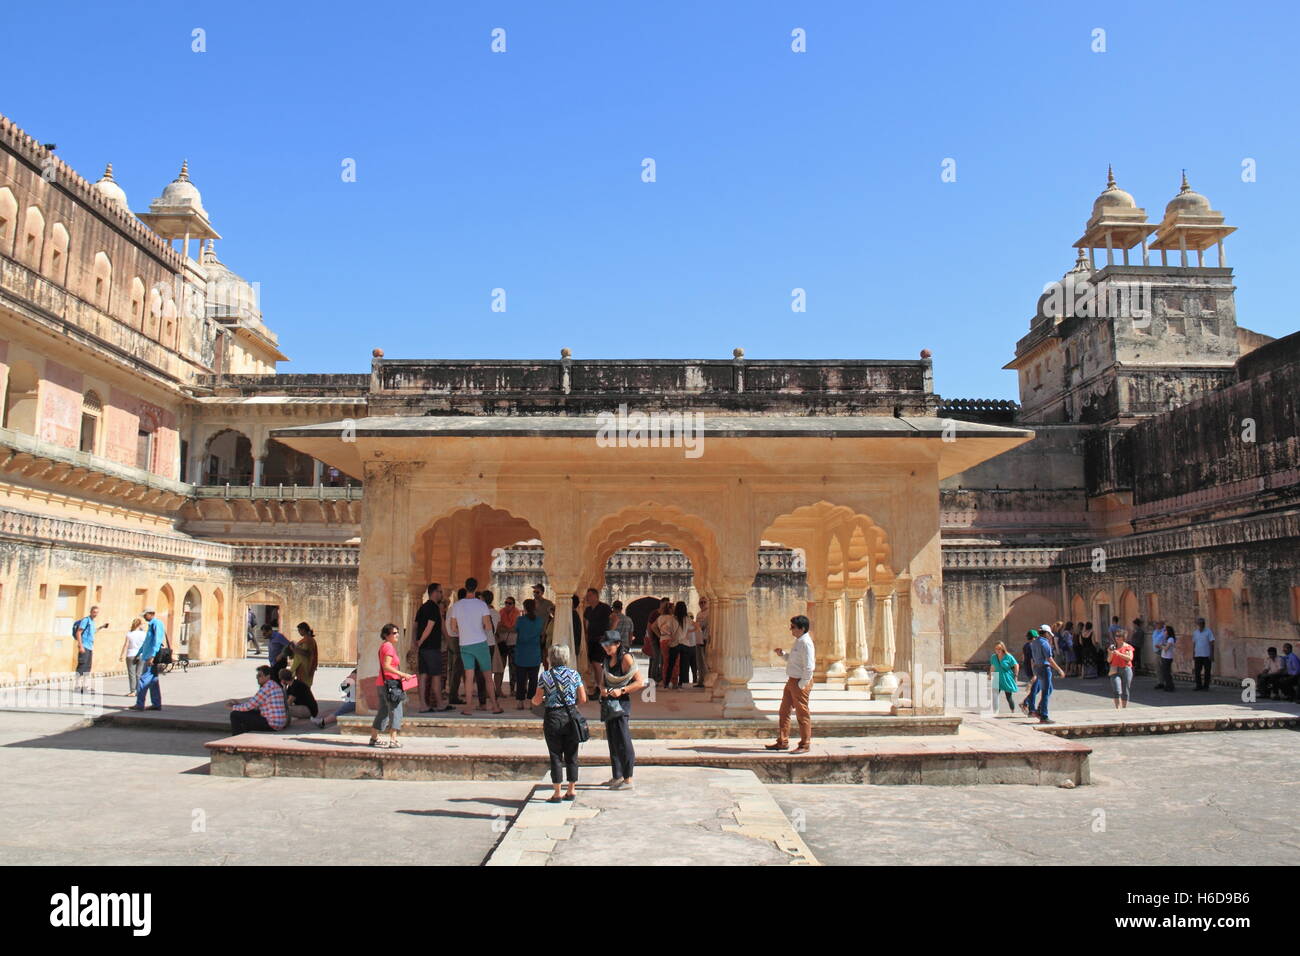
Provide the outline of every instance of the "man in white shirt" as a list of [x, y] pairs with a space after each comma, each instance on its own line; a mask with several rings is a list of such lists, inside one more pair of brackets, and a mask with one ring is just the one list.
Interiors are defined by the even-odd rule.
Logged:
[[[462, 694], [464, 703], [461, 713], [467, 716], [473, 716], [470, 702], [475, 670], [480, 671], [485, 679], [485, 689], [493, 714], [503, 713], [496, 696], [492, 678], [492, 665], [490, 636], [495, 630], [489, 606], [478, 597], [477, 580], [469, 577], [465, 582], [466, 596], [451, 607], [448, 613], [449, 620], [454, 621], [455, 631], [459, 638], [460, 653], [464, 671]], [[484, 706], [483, 693], [479, 694], [480, 709]]]
[[809, 629], [809, 619], [803, 615], [797, 615], [790, 620], [790, 628], [795, 640], [789, 653], [777, 648], [777, 655], [787, 660], [787, 680], [779, 710], [778, 740], [773, 744], [765, 745], [767, 750], [784, 751], [789, 749], [788, 733], [792, 708], [799, 727], [801, 740], [792, 754], [805, 754], [809, 752], [812, 738], [812, 727], [809, 706], [809, 697], [813, 681], [815, 662], [815, 652]]
[[1204, 618], [1198, 618], [1192, 636], [1193, 649], [1195, 690], [1210, 690], [1210, 678], [1215, 637], [1212, 630], [1208, 627]]

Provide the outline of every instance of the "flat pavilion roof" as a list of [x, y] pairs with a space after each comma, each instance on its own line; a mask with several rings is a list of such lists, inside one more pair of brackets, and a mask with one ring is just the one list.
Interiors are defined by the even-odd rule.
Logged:
[[[899, 440], [932, 442], [937, 452], [941, 480], [1033, 439], [1031, 430], [933, 417], [847, 416], [717, 416], [701, 413], [702, 436], [705, 442], [719, 440], [790, 439], [823, 440]], [[362, 477], [362, 441], [387, 439], [542, 438], [594, 440], [610, 423], [610, 416], [384, 416], [275, 429], [270, 437], [358, 478]], [[401, 445], [401, 458], [418, 459], [424, 456], [418, 446]], [[349, 441], [342, 441], [346, 429], [350, 429]]]

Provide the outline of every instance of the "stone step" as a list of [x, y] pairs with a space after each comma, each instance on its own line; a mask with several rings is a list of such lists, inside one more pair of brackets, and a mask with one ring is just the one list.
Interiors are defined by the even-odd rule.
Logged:
[[[958, 784], [1003, 783], [1055, 785], [1068, 778], [1076, 784], [1088, 783], [1087, 746], [1020, 727], [999, 727], [988, 721], [974, 721], [958, 735], [837, 738], [818, 738], [807, 755], [768, 751], [756, 740], [731, 738], [644, 740], [636, 744], [638, 766], [686, 766], [749, 770], [768, 783]], [[311, 733], [281, 734], [245, 734], [207, 743], [214, 776], [285, 776], [348, 779], [441, 780], [455, 779], [536, 780], [550, 763], [537, 726], [529, 738], [435, 737], [405, 738], [401, 750], [374, 749], [356, 737]], [[580, 750], [581, 766], [608, 767], [607, 748], [594, 740]]]
[[[456, 714], [406, 716], [401, 732], [412, 737], [460, 737], [483, 738], [538, 737], [542, 719], [525, 712], [510, 711], [502, 715], [481, 714], [470, 718]], [[774, 737], [777, 724], [776, 716], [748, 719], [730, 719], [644, 718], [635, 712], [631, 727], [633, 739], [749, 739]], [[847, 737], [941, 735], [955, 734], [962, 721], [960, 716], [878, 716], [822, 715], [814, 712], [816, 735], [826, 737]], [[353, 715], [339, 718], [338, 729], [345, 734], [370, 734], [374, 717]], [[604, 739], [604, 728], [593, 707], [586, 713], [593, 738]]]

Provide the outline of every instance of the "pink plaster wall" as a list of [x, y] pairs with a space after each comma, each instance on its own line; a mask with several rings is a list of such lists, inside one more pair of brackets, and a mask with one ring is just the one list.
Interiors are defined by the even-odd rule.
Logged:
[[107, 420], [106, 457], [126, 466], [135, 467], [137, 439], [139, 428], [151, 429], [155, 432], [153, 471], [164, 477], [176, 478], [178, 469], [179, 441], [176, 413], [155, 405], [127, 392], [114, 388], [111, 393], [110, 406], [106, 411]]
[[83, 375], [56, 362], [47, 359], [45, 363], [43, 398], [40, 413], [40, 439], [73, 449], [78, 447], [80, 435], [80, 418], [82, 405]]

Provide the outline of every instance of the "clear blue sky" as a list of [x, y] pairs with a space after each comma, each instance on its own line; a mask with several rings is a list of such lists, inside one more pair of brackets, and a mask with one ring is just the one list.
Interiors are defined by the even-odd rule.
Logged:
[[[143, 211], [188, 157], [229, 266], [261, 284], [263, 311], [291, 359], [282, 371], [363, 371], [376, 345], [390, 357], [556, 357], [565, 345], [578, 357], [728, 357], [738, 344], [753, 358], [810, 357], [913, 358], [926, 346], [934, 352], [937, 390], [949, 397], [1014, 397], [1014, 374], [1002, 371], [1044, 285], [1066, 271], [1108, 164], [1154, 220], [1177, 190], [1180, 169], [1240, 231], [1227, 241], [1242, 325], [1277, 336], [1295, 330], [1297, 244], [1296, 14], [1280, 4], [1164, 3], [1155, 4], [561, 3], [284, 4], [264, 2], [9, 4], [5, 17], [7, 78], [0, 108], [93, 181], [110, 159], [134, 209]], [[792, 288], [807, 289], [808, 312], [790, 312]], [[792, 28], [807, 30], [807, 53], [790, 52]], [[506, 29], [507, 53], [490, 52], [490, 31]], [[657, 183], [641, 182], [642, 158], [657, 161]], [[1241, 182], [1243, 158], [1257, 160], [1258, 182]], [[506, 289], [508, 312], [489, 311], [495, 287]], [[957, 182], [940, 182], [943, 159], [956, 159]], [[206, 30], [207, 53], [191, 52], [193, 28]], [[1093, 28], [1106, 30], [1106, 53], [1091, 52]], [[356, 159], [357, 182], [341, 181], [343, 159]]]

